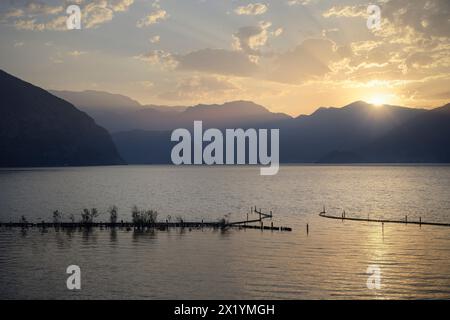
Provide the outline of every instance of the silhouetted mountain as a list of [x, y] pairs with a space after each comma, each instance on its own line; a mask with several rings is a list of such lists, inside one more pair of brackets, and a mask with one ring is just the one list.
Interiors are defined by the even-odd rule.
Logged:
[[86, 112], [91, 110], [102, 111], [110, 111], [118, 113], [140, 110], [142, 107], [138, 102], [126, 96], [118, 94], [112, 94], [107, 92], [88, 90], [79, 92], [73, 91], [66, 91], [50, 90], [49, 92], [58, 97], [69, 102], [81, 110]]
[[167, 164], [171, 163], [171, 150], [174, 144], [171, 141], [171, 131], [155, 131], [133, 130], [134, 131], [121, 132], [112, 134], [112, 138], [124, 160], [130, 164]]
[[386, 134], [367, 146], [355, 151], [362, 156], [362, 161], [371, 162], [426, 163], [450, 163], [450, 103], [445, 106], [428, 111], [395, 128]]
[[99, 91], [93, 91], [91, 90], [78, 92], [72, 91], [61, 91], [51, 90], [50, 92], [56, 96], [69, 102], [75, 106], [80, 110], [85, 112], [90, 116], [101, 126], [105, 128], [110, 132], [112, 127], [113, 131], [128, 130], [131, 128], [126, 124], [127, 120], [124, 114], [139, 111], [142, 107], [138, 102], [128, 97], [122, 95]]
[[[359, 101], [341, 108], [320, 108], [310, 116], [303, 116], [293, 119], [283, 119], [262, 123], [260, 127], [275, 128], [280, 128], [280, 157], [282, 163], [347, 163], [370, 162], [450, 162], [448, 157], [450, 120], [448, 116], [450, 107], [448, 106], [430, 111], [385, 105], [378, 107]], [[130, 163], [170, 163], [170, 155], [173, 144], [170, 140], [170, 131], [163, 132], [147, 131], [139, 130], [114, 134], [113, 138], [122, 156]], [[202, 109], [208, 106], [198, 106], [198, 108], [186, 112], [193, 112], [194, 116], [185, 118], [187, 122], [184, 128], [191, 129], [193, 120], [201, 114]], [[242, 127], [246, 126], [233, 125], [229, 128]], [[236, 119], [229, 119], [230, 123]], [[208, 118], [202, 117], [208, 122]], [[212, 118], [210, 123], [214, 123]]]
[[281, 124], [280, 142], [281, 158], [283, 162], [316, 162], [327, 156], [332, 152], [350, 151], [356, 148], [367, 144], [393, 129], [425, 111], [421, 109], [414, 109], [387, 105], [376, 107], [361, 101], [357, 101], [341, 108], [320, 108], [309, 116], [301, 116], [293, 120]]
[[153, 109], [158, 111], [167, 112], [180, 112], [184, 111], [189, 107], [185, 106], [176, 106], [158, 105], [144, 105], [143, 108], [146, 109]]
[[229, 102], [222, 105], [200, 105], [189, 107], [148, 105], [142, 106], [137, 102], [125, 96], [95, 91], [72, 92], [68, 91], [51, 91], [56, 95], [72, 103], [78, 108], [93, 117], [99, 125], [103, 126], [111, 133], [124, 131], [143, 130], [172, 130], [176, 128], [192, 126], [193, 120], [203, 120], [205, 127], [227, 128], [238, 127], [256, 127], [268, 122], [290, 119], [287, 115], [279, 113], [272, 113], [265, 108], [252, 102], [244, 101]]
[[93, 119], [67, 102], [38, 87], [34, 86], [0, 70], [1, 105], [0, 110], [0, 166], [51, 166], [74, 165], [96, 165], [119, 164], [123, 163], [107, 131], [96, 124]]
[[[219, 105], [199, 105], [188, 107], [142, 106], [137, 102], [124, 96], [92, 91], [77, 93], [61, 91], [55, 93], [68, 99], [93, 116], [98, 122], [109, 129], [120, 154], [129, 163], [141, 164], [170, 163], [171, 148], [175, 144], [170, 141], [171, 130], [178, 128], [192, 129], [194, 120], [203, 120], [203, 128], [280, 128], [280, 158], [283, 163], [294, 163], [407, 162], [450, 162], [449, 150], [450, 124], [450, 109], [449, 105], [431, 111], [387, 105], [377, 107], [361, 101], [355, 102], [341, 108], [329, 107], [321, 107], [311, 114], [292, 118], [284, 114], [271, 112], [264, 107], [248, 101], [234, 101]], [[10, 136], [19, 131], [10, 125], [5, 130], [2, 126], [2, 136]], [[33, 95], [16, 92], [14, 98], [19, 94], [23, 100]], [[31, 108], [26, 117], [38, 118]], [[31, 98], [20, 104], [26, 106], [36, 99]], [[60, 104], [68, 104], [46, 93]], [[45, 106], [54, 106], [56, 102], [41, 104]], [[3, 86], [4, 92], [15, 92]], [[52, 121], [55, 126], [65, 121]], [[73, 132], [75, 128], [68, 126], [68, 131]], [[72, 111], [76, 109], [69, 105]]]

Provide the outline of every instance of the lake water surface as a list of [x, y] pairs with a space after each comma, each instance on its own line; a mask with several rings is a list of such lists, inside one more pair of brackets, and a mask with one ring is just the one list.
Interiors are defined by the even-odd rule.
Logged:
[[[0, 229], [0, 298], [14, 299], [18, 298], [69, 299], [75, 298], [188, 299], [333, 299], [450, 298], [450, 228], [401, 224], [381, 226], [377, 223], [330, 220], [317, 216], [325, 204], [329, 213], [340, 215], [343, 209], [348, 216], [379, 218], [418, 220], [450, 223], [450, 166], [282, 166], [277, 176], [260, 176], [258, 167], [213, 167], [121, 166], [113, 167], [23, 169], [0, 169], [0, 222], [18, 221], [23, 214], [30, 221], [52, 221], [52, 212], [57, 209], [63, 212], [66, 218], [72, 213], [78, 218], [82, 209], [96, 207], [102, 212], [97, 221], [108, 221], [106, 210], [111, 205], [119, 206], [119, 220], [131, 220], [130, 208], [134, 205], [159, 210], [159, 220], [179, 216], [187, 220], [217, 221], [228, 213], [231, 220], [242, 220], [253, 205], [274, 213], [274, 224], [293, 227], [293, 232], [277, 232], [253, 230], [180, 230], [137, 232], [122, 230], [65, 231], [30, 229]], [[80, 265], [82, 275], [82, 290], [70, 292], [66, 287], [66, 267], [72, 264]], [[367, 289], [367, 269], [371, 264], [381, 268], [381, 290]], [[309, 235], [305, 231], [309, 223]]]

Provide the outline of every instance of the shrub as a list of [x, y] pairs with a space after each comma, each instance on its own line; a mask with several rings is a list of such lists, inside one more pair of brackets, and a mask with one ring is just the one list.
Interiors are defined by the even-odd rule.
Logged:
[[113, 224], [117, 223], [118, 215], [118, 210], [117, 206], [113, 205], [108, 210], [108, 211], [110, 215], [110, 222]]
[[62, 218], [63, 214], [59, 210], [55, 210], [53, 213], [53, 223], [58, 224], [56, 223], [61, 223]]
[[140, 210], [136, 205], [132, 207], [132, 220], [134, 224], [138, 225], [153, 224], [157, 222], [158, 211], [154, 210]]
[[95, 217], [99, 216], [97, 215], [99, 214], [97, 209], [96, 208], [92, 208], [91, 210], [85, 208], [84, 210], [83, 208], [83, 212], [81, 215], [82, 220], [81, 222], [86, 224], [89, 223], [93, 223]]

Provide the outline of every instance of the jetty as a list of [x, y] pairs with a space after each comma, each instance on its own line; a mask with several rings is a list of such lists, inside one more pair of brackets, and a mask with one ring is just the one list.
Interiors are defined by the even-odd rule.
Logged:
[[32, 228], [38, 228], [45, 229], [49, 228], [64, 229], [78, 229], [95, 228], [106, 229], [119, 228], [129, 230], [137, 230], [150, 229], [165, 230], [173, 228], [178, 228], [201, 229], [205, 228], [220, 229], [227, 229], [231, 228], [238, 229], [254, 229], [276, 231], [292, 231], [292, 228], [283, 226], [274, 226], [273, 222], [271, 221], [269, 225], [264, 225], [264, 220], [270, 220], [274, 217], [271, 210], [270, 213], [264, 213], [261, 209], [257, 210], [256, 206], [251, 208], [250, 213], [259, 216], [253, 220], [247, 213], [247, 219], [233, 222], [221, 221], [214, 222], [196, 221], [182, 221], [171, 222], [167, 220], [163, 222], [140, 223], [119, 221], [121, 222], [47, 222], [43, 221], [35, 223], [25, 221], [17, 222], [8, 222], [6, 223], [0, 222], [0, 227], [9, 228], [21, 228], [25, 229]]
[[424, 225], [437, 226], [446, 227], [450, 227], [450, 223], [431, 222], [427, 221], [422, 221], [422, 217], [419, 217], [419, 220], [408, 220], [407, 214], [402, 220], [388, 219], [372, 219], [368, 214], [367, 218], [357, 217], [348, 217], [344, 211], [341, 216], [330, 215], [326, 213], [325, 208], [319, 214], [319, 216], [330, 219], [340, 220], [344, 221], [347, 220], [351, 221], [368, 222], [380, 223], [403, 224]]

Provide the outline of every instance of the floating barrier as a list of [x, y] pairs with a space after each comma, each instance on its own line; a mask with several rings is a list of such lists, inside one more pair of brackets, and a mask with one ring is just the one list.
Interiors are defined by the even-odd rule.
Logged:
[[[13, 228], [21, 228], [25, 229], [30, 228], [40, 228], [45, 229], [50, 228], [73, 229], [98, 228], [124, 228], [129, 230], [134, 229], [155, 229], [164, 230], [172, 228], [181, 228], [200, 229], [204, 228], [223, 229], [231, 228], [246, 229], [256, 229], [276, 231], [292, 231], [292, 228], [282, 226], [280, 227], [274, 226], [272, 221], [271, 226], [263, 226], [263, 219], [272, 219], [272, 212], [269, 214], [263, 213], [260, 208], [259, 212], [256, 207], [251, 211], [259, 215], [258, 219], [249, 220], [247, 214], [247, 220], [234, 222], [188, 222], [184, 221], [180, 222], [167, 222], [143, 223], [123, 222], [123, 221], [114, 223], [108, 222], [91, 222], [87, 223], [83, 222], [41, 222], [37, 223], [23, 222], [16, 222], [0, 223], [0, 227]], [[250, 225], [253, 223], [258, 223], [261, 225]]]
[[450, 227], [450, 223], [429, 222], [423, 221], [421, 217], [419, 217], [419, 221], [408, 220], [408, 216], [405, 216], [404, 220], [377, 219], [372, 219], [368, 214], [368, 218], [348, 217], [344, 211], [341, 216], [328, 215], [325, 210], [319, 213], [319, 216], [326, 218], [338, 220], [360, 221], [380, 223], [385, 224], [383, 223], [404, 224], [424, 225], [439, 226], [446, 227]]

